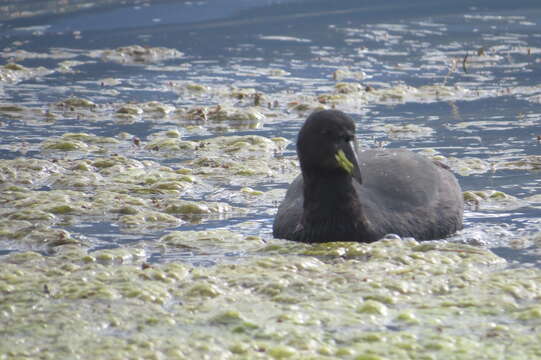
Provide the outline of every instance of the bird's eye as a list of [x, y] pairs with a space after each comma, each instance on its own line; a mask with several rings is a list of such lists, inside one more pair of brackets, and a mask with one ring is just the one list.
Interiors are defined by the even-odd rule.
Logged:
[[349, 142], [353, 140], [354, 139], [353, 135], [349, 134], [345, 134], [347, 135], [343, 135], [342, 138], [345, 142]]

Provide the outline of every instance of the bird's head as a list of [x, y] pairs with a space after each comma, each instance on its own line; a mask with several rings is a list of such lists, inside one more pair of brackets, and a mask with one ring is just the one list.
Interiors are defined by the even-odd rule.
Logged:
[[297, 151], [303, 173], [308, 172], [316, 173], [320, 176], [339, 174], [349, 175], [361, 183], [361, 175], [357, 155], [357, 147], [355, 139], [355, 123], [350, 117], [341, 111], [333, 110], [324, 110], [313, 113], [308, 117], [300, 131], [297, 142]]

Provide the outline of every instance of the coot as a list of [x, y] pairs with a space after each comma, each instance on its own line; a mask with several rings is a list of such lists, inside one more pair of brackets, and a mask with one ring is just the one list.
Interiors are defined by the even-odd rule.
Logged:
[[308, 117], [298, 135], [297, 150], [302, 173], [292, 182], [278, 210], [273, 227], [273, 237], [305, 242], [351, 241], [358, 242], [373, 242], [390, 233], [423, 240], [444, 238], [462, 228], [463, 216], [463, 198], [461, 189], [455, 177], [445, 165], [404, 149], [377, 149], [358, 151], [356, 146], [354, 121], [342, 111], [325, 110], [313, 113]]

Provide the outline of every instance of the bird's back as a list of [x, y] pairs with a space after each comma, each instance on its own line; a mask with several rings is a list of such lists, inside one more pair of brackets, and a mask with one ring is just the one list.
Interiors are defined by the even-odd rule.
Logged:
[[[441, 238], [453, 233], [462, 227], [463, 202], [461, 189], [453, 174], [443, 167], [436, 164], [427, 158], [407, 150], [374, 149], [359, 152], [359, 165], [362, 176], [362, 185], [354, 181], [355, 190], [364, 215], [362, 220], [370, 236], [366, 239], [359, 239], [360, 242], [377, 240], [390, 232], [403, 236], [411, 236], [421, 240]], [[276, 216], [273, 228], [273, 236], [280, 238], [291, 239], [301, 220], [303, 211], [303, 179], [300, 174], [290, 186]]]
[[377, 238], [389, 233], [393, 233], [403, 236], [412, 236], [419, 240], [434, 239], [444, 237], [456, 231], [462, 227], [462, 217], [463, 209], [462, 192], [453, 174], [447, 169], [422, 156], [407, 150], [374, 149], [364, 151], [359, 153], [359, 164], [363, 178], [363, 185], [356, 185], [358, 196], [365, 215], [368, 227], [372, 228]]

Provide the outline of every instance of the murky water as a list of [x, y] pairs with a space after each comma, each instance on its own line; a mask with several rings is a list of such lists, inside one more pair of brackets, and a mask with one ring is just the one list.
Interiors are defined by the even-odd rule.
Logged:
[[[352, 1], [207, 1], [97, 2], [79, 1], [60, 6], [55, 2], [14, 1], [4, 6], [0, 28], [0, 191], [0, 257], [16, 263], [17, 255], [29, 250], [48, 256], [55, 267], [69, 249], [83, 249], [88, 255], [77, 255], [75, 261], [151, 263], [164, 269], [177, 263], [208, 267], [213, 277], [220, 277], [218, 266], [258, 261], [262, 246], [276, 244], [271, 235], [273, 216], [287, 186], [298, 173], [294, 142], [303, 120], [314, 109], [335, 107], [353, 115], [362, 147], [406, 147], [445, 162], [455, 171], [467, 199], [464, 230], [447, 241], [489, 249], [521, 271], [540, 266], [541, 198], [541, 7], [536, 1], [488, 2], [473, 7], [466, 1], [433, 4], [429, 1], [375, 3]], [[294, 254], [305, 256], [294, 244], [285, 245]], [[276, 349], [275, 358], [287, 357], [288, 351]], [[196, 290], [213, 298], [213, 289]], [[436, 259], [433, 264], [457, 260]], [[434, 246], [450, 246], [441, 240]], [[226, 282], [240, 281], [232, 275]]]

